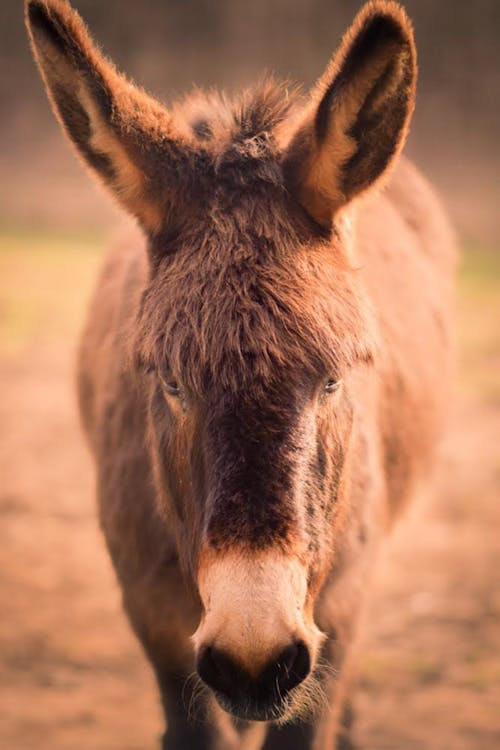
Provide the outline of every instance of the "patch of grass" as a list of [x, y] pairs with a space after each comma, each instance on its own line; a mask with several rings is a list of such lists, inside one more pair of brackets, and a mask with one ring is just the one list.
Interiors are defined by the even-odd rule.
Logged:
[[458, 380], [460, 388], [467, 396], [478, 397], [490, 402], [500, 403], [500, 332], [499, 328], [500, 312], [500, 251], [470, 247], [464, 253], [458, 281], [458, 303], [459, 365]]
[[478, 286], [482, 290], [488, 286], [498, 291], [500, 284], [500, 249], [486, 248], [470, 245], [464, 249], [462, 259], [460, 276], [462, 283], [465, 287], [473, 288]]
[[426, 685], [434, 684], [442, 680], [444, 671], [443, 665], [432, 659], [421, 655], [414, 655], [408, 662], [408, 669], [413, 673], [415, 677], [421, 684]]
[[0, 354], [5, 355], [15, 355], [32, 346], [50, 347], [72, 342], [81, 323], [85, 307], [99, 264], [104, 245], [97, 238], [83, 237], [69, 237], [8, 231], [0, 233]]

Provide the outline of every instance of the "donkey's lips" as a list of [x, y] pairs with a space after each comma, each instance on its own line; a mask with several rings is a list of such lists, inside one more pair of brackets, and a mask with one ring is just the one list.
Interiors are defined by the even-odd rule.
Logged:
[[246, 721], [259, 721], [264, 722], [280, 720], [287, 712], [288, 706], [287, 701], [282, 701], [269, 704], [263, 701], [262, 703], [252, 698], [236, 703], [220, 692], [213, 691], [214, 694], [220, 706], [227, 712], [239, 719]]

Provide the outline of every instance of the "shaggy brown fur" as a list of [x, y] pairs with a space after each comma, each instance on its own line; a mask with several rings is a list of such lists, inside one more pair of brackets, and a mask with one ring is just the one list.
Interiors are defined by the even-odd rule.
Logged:
[[318, 83], [305, 113], [304, 122], [293, 137], [287, 160], [289, 175], [309, 213], [321, 224], [330, 227], [332, 211], [373, 185], [387, 173], [387, 168], [398, 156], [404, 143], [413, 111], [416, 91], [416, 51], [411, 26], [404, 11], [394, 3], [366, 3], [366, 5], [344, 37], [341, 46]]
[[[212, 747], [321, 750], [333, 747], [348, 684], [348, 667], [362, 599], [378, 544], [386, 528], [426, 476], [446, 406], [451, 356], [449, 308], [454, 252], [450, 231], [432, 191], [413, 167], [401, 158], [390, 176], [407, 134], [415, 99], [416, 57], [411, 25], [398, 4], [375, 0], [362, 10], [312, 94], [305, 103], [290, 87], [267, 80], [234, 100], [196, 92], [169, 111], [121, 77], [94, 46], [82, 22], [65, 0], [30, 0], [26, 3], [28, 32], [56, 114], [83, 159], [141, 224], [142, 233], [110, 251], [93, 301], [81, 348], [79, 382], [82, 417], [96, 461], [101, 521], [123, 591], [125, 608], [156, 672], [168, 723], [163, 747], [190, 750]], [[212, 687], [221, 705], [242, 718], [293, 722], [283, 729], [269, 723], [269, 731], [254, 724], [233, 724], [211, 698], [204, 700], [210, 721], [199, 724], [190, 718], [194, 656], [201, 674]], [[215, 688], [209, 632], [224, 643], [224, 680], [234, 677], [231, 697]], [[275, 660], [293, 652], [292, 684]]]

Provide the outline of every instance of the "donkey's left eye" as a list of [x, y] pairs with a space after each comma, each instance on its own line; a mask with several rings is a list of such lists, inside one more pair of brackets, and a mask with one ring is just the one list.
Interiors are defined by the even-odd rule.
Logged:
[[328, 380], [325, 386], [325, 392], [327, 393], [331, 393], [337, 390], [338, 390], [342, 383], [342, 379], [333, 379], [333, 378]]
[[181, 389], [177, 381], [172, 379], [168, 380], [161, 378], [161, 384], [165, 392], [172, 396], [179, 396], [181, 392]]

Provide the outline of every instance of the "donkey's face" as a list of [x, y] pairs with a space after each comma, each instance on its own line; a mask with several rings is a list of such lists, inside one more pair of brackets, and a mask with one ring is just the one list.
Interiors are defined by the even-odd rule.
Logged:
[[414, 101], [415, 54], [410, 25], [401, 8], [390, 2], [371, 2], [361, 13], [309, 99], [301, 106], [276, 85], [266, 84], [230, 104], [219, 98], [194, 96], [172, 114], [118, 75], [94, 48], [81, 21], [64, 0], [32, 0], [26, 4], [33, 47], [57, 115], [85, 160], [140, 222], [149, 240], [150, 275], [136, 325], [135, 352], [149, 415], [149, 436], [161, 511], [176, 534], [180, 558], [196, 581], [204, 611], [193, 639], [199, 673], [226, 709], [246, 719], [281, 719], [305, 707], [314, 677], [322, 636], [314, 622], [314, 608], [323, 580], [335, 562], [334, 554], [348, 509], [350, 440], [357, 409], [351, 386], [352, 374], [373, 356], [369, 317], [349, 264], [341, 217], [343, 207], [383, 177], [402, 147]]
[[[315, 664], [322, 637], [313, 620], [314, 601], [332, 560], [335, 538], [347, 509], [340, 482], [348, 459], [353, 411], [349, 374], [371, 358], [371, 342], [364, 307], [340, 247], [325, 243], [320, 230], [301, 213], [281, 187], [253, 184], [249, 196], [244, 185], [232, 200], [232, 212], [221, 209], [225, 189], [219, 188], [217, 202], [200, 223], [200, 233], [176, 236], [177, 251], [160, 259], [144, 297], [137, 337], [140, 362], [146, 363], [151, 443], [162, 508], [177, 530], [179, 551], [194, 571], [205, 610], [194, 639], [200, 675], [216, 692], [223, 706], [247, 718], [278, 718], [291, 704], [286, 697], [308, 674]], [[303, 701], [303, 695], [297, 688], [293, 699]]]

